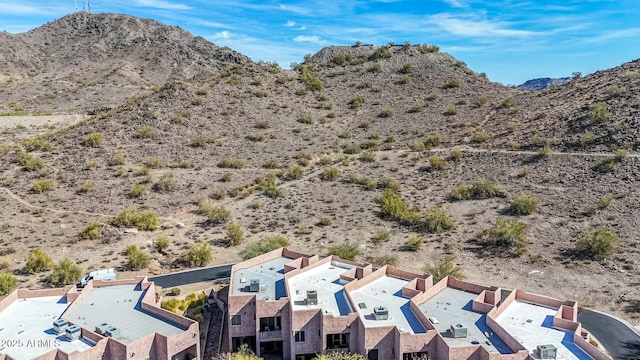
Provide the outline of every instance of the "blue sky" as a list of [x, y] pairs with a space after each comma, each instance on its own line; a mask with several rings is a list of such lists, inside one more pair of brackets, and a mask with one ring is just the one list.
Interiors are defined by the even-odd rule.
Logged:
[[[570, 76], [574, 72], [588, 73], [616, 66], [640, 57], [640, 0], [551, 0], [547, 1], [487, 0], [298, 0], [91, 0], [91, 12], [114, 12], [154, 19], [170, 25], [177, 25], [220, 46], [228, 46], [256, 60], [273, 61], [288, 69], [290, 62], [300, 62], [305, 54], [312, 54], [329, 45], [351, 45], [358, 41], [380, 45], [405, 42], [434, 44], [467, 64], [473, 71], [486, 73], [491, 80], [509, 84], [519, 84], [530, 78]], [[0, 29], [13, 33], [23, 32], [54, 20], [74, 11], [75, 0], [0, 0]], [[85, 0], [77, 0], [79, 9]]]

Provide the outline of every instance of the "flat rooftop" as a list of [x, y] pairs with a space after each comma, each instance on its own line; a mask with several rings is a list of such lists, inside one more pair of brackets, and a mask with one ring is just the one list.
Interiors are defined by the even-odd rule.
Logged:
[[84, 298], [76, 301], [77, 303], [65, 317], [70, 322], [87, 329], [93, 331], [104, 323], [120, 328], [121, 337], [114, 339], [122, 343], [127, 344], [153, 333], [157, 333], [166, 336], [181, 333], [187, 329], [168, 320], [142, 310], [140, 303], [144, 293], [139, 284], [128, 284], [126, 285], [113, 285], [93, 288]]
[[538, 345], [554, 345], [557, 349], [558, 359], [574, 360], [593, 359], [578, 347], [573, 341], [573, 332], [556, 329], [553, 326], [553, 319], [558, 309], [533, 304], [516, 300], [507, 307], [503, 313], [498, 316], [496, 320], [502, 327], [528, 350], [529, 350], [534, 359], [540, 359], [536, 350]]
[[[486, 325], [486, 314], [476, 312], [472, 310], [472, 300], [478, 296], [476, 294], [452, 288], [447, 287], [423, 303], [419, 305], [420, 309], [443, 337], [445, 341], [450, 347], [476, 345], [482, 345], [488, 352], [498, 352], [504, 354], [508, 354], [513, 353], [509, 347], [496, 335], [492, 333], [491, 329]], [[457, 324], [461, 325], [467, 329], [467, 336], [464, 338], [454, 338], [450, 331], [450, 327]]]
[[[360, 317], [363, 322], [365, 327], [372, 327], [395, 326], [402, 332], [409, 332], [414, 334], [426, 332], [425, 328], [410, 308], [409, 299], [402, 296], [402, 288], [410, 281], [386, 275], [362, 287], [349, 292], [357, 308]], [[375, 320], [374, 315], [374, 308], [382, 306], [387, 307], [389, 316], [387, 320]]]
[[[248, 268], [235, 271], [233, 275], [232, 294], [237, 295], [248, 295], [255, 294], [257, 299], [268, 300], [272, 300], [287, 296], [284, 284], [284, 265], [292, 261], [292, 259], [285, 257], [279, 257]], [[258, 292], [250, 292], [250, 284], [251, 280], [259, 280], [260, 288]]]
[[[59, 318], [69, 305], [66, 300], [66, 296], [47, 296], [34, 298], [19, 299], [10, 304], [5, 310], [0, 313], [0, 337], [3, 341], [0, 350], [0, 354], [5, 354], [16, 359], [31, 359], [42, 355], [55, 349], [59, 349], [66, 353], [86, 351], [94, 345], [81, 339], [72, 341], [68, 341], [64, 335], [58, 335], [53, 328], [53, 322]], [[14, 346], [7, 346], [13, 340]]]
[[[300, 273], [288, 279], [289, 290], [293, 293], [289, 296], [292, 300], [293, 310], [322, 309], [323, 313], [343, 316], [353, 312], [344, 292], [344, 285], [346, 281], [340, 281], [340, 275], [354, 266], [339, 262], [331, 261]], [[305, 299], [308, 290], [313, 290], [317, 291], [318, 299], [318, 305], [306, 305]]]

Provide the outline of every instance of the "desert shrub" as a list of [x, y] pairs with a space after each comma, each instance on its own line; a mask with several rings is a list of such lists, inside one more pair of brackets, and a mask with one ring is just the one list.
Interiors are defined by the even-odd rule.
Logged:
[[50, 151], [53, 146], [50, 142], [39, 136], [31, 138], [22, 139], [20, 144], [25, 147], [27, 151]]
[[601, 210], [605, 209], [609, 207], [614, 197], [610, 194], [606, 194], [600, 199], [592, 205], [591, 209], [591, 213], [592, 215], [596, 213], [600, 210]]
[[76, 284], [82, 277], [83, 272], [82, 268], [67, 258], [65, 258], [58, 263], [53, 269], [51, 276], [51, 282], [55, 285], [60, 286], [70, 284]]
[[87, 135], [82, 142], [84, 146], [91, 147], [95, 147], [99, 145], [103, 140], [103, 138], [102, 134], [93, 132]]
[[140, 197], [146, 194], [147, 192], [147, 187], [141, 184], [136, 184], [131, 187], [129, 192], [130, 196], [135, 197]]
[[478, 107], [480, 107], [484, 105], [488, 102], [488, 99], [484, 96], [479, 96], [474, 102], [474, 104]]
[[265, 133], [263, 132], [253, 132], [246, 135], [245, 138], [251, 141], [256, 142], [263, 141], [265, 137]]
[[322, 216], [318, 221], [316, 224], [316, 225], [321, 226], [329, 226], [332, 224], [333, 220], [330, 216]]
[[207, 199], [203, 199], [198, 202], [198, 212], [206, 216], [209, 222], [216, 224], [224, 222], [229, 219], [231, 215], [230, 211], [223, 206], [213, 206]]
[[387, 177], [385, 176], [380, 179], [377, 184], [377, 187], [381, 189], [387, 189], [391, 190], [395, 192], [399, 192], [401, 188], [401, 186], [399, 182], [395, 179], [391, 177]]
[[54, 189], [54, 183], [52, 179], [39, 179], [34, 182], [31, 187], [31, 190], [36, 193], [39, 193], [51, 191]]
[[203, 242], [193, 244], [183, 255], [183, 260], [191, 267], [201, 267], [207, 265], [213, 258], [213, 251], [210, 245]]
[[438, 170], [444, 169], [446, 166], [446, 160], [442, 158], [438, 155], [433, 155], [428, 158], [428, 159], [430, 166], [431, 169]]
[[419, 250], [423, 247], [424, 239], [422, 236], [416, 234], [410, 236], [405, 245], [406, 249], [410, 251], [417, 251]]
[[354, 260], [360, 253], [360, 249], [358, 245], [354, 243], [348, 242], [350, 241], [346, 241], [341, 243], [328, 246], [327, 251], [327, 255], [336, 255], [342, 259], [349, 260]]
[[488, 141], [491, 137], [490, 136], [485, 130], [482, 125], [478, 125], [474, 130], [471, 137], [471, 141], [476, 143], [480, 143]]
[[619, 163], [623, 162], [623, 161], [630, 156], [629, 151], [625, 149], [619, 149], [615, 151], [614, 160]]
[[369, 151], [365, 151], [360, 155], [358, 159], [363, 162], [375, 162], [376, 160], [376, 156], [374, 152]]
[[423, 220], [425, 226], [429, 232], [434, 233], [439, 233], [455, 228], [455, 222], [442, 208], [438, 207], [433, 207], [426, 210]]
[[387, 230], [382, 229], [384, 230], [378, 230], [372, 237], [372, 241], [376, 244], [383, 242], [385, 242], [389, 240], [390, 232]]
[[324, 86], [323, 82], [316, 76], [311, 73], [308, 69], [309, 68], [303, 68], [303, 70], [300, 75], [300, 79], [305, 85], [306, 89], [310, 90], [311, 91], [321, 91]]
[[492, 180], [486, 178], [482, 178], [473, 183], [470, 192], [470, 197], [473, 199], [486, 199], [495, 197], [499, 197], [504, 196], [502, 192], [499, 188], [499, 184]]
[[311, 113], [309, 112], [305, 112], [307, 113], [302, 114], [297, 118], [297, 122], [305, 124], [310, 124], [308, 125], [314, 124], [315, 121]]
[[587, 116], [594, 121], [599, 122], [605, 122], [611, 120], [611, 114], [609, 111], [605, 102], [597, 102], [591, 103], [588, 107]]
[[138, 135], [138, 137], [143, 138], [152, 138], [155, 134], [155, 128], [149, 125], [145, 125], [140, 127], [137, 129]]
[[349, 103], [349, 104], [352, 108], [356, 108], [360, 107], [364, 104], [365, 100], [366, 99], [362, 96], [355, 96]]
[[261, 240], [253, 242], [247, 244], [245, 248], [241, 254], [245, 260], [253, 258], [279, 248], [288, 246], [289, 242], [287, 238], [283, 235], [275, 234], [263, 236]]
[[152, 158], [148, 158], [143, 165], [149, 169], [158, 169], [163, 167], [164, 165], [163, 161], [158, 158], [154, 157], [150, 157]]
[[93, 183], [90, 181], [86, 181], [82, 183], [79, 189], [79, 192], [82, 193], [86, 193], [92, 191], [94, 187]]
[[529, 225], [516, 219], [512, 219], [504, 217], [499, 217], [494, 225], [484, 232], [484, 236], [487, 241], [498, 247], [513, 247], [516, 254], [521, 255], [525, 253], [528, 245], [526, 234]]
[[325, 169], [320, 175], [320, 179], [324, 181], [336, 181], [341, 176], [341, 172], [338, 168], [332, 167]]
[[266, 129], [270, 127], [269, 121], [264, 119], [256, 122], [255, 127], [259, 129]]
[[384, 189], [381, 195], [379, 196], [378, 201], [380, 203], [381, 209], [380, 214], [381, 212], [382, 217], [387, 218], [394, 220], [404, 220], [409, 219], [411, 213], [407, 204], [398, 193], [390, 189]]
[[391, 49], [387, 46], [382, 46], [375, 49], [374, 52], [367, 58], [371, 61], [381, 59], [387, 59], [392, 57]]
[[359, 144], [349, 143], [344, 145], [343, 146], [343, 152], [346, 154], [356, 154], [361, 152], [362, 150]]
[[458, 88], [460, 85], [459, 80], [458, 80], [454, 78], [450, 78], [445, 85], [445, 88]]
[[164, 173], [160, 178], [153, 186], [153, 189], [157, 191], [168, 192], [173, 192], [178, 188], [178, 184], [172, 173]]
[[265, 195], [271, 198], [275, 198], [279, 197], [283, 195], [283, 190], [278, 187], [275, 179], [274, 178], [270, 178], [260, 183], [260, 188], [264, 195]]
[[246, 162], [242, 159], [237, 159], [226, 157], [222, 159], [221, 159], [217, 165], [218, 167], [223, 168], [230, 168], [237, 169], [244, 168], [246, 164]]
[[111, 220], [111, 224], [117, 227], [133, 227], [139, 230], [156, 230], [159, 226], [159, 220], [157, 215], [152, 210], [146, 210], [134, 211], [124, 208], [118, 216]]
[[23, 151], [21, 151], [16, 154], [16, 160], [19, 164], [23, 166], [25, 170], [30, 171], [34, 171], [41, 170], [45, 165], [43, 161], [39, 157], [35, 156]]
[[346, 129], [339, 134], [338, 133], [338, 137], [343, 139], [347, 139], [352, 137], [352, 132]]
[[80, 234], [81, 239], [93, 240], [98, 239], [102, 237], [102, 229], [104, 225], [102, 223], [95, 221], [96, 222], [92, 222], [85, 227]]
[[161, 235], [155, 239], [155, 247], [159, 252], [164, 253], [165, 250], [169, 248], [171, 244], [171, 240], [169, 236], [165, 235]]
[[134, 245], [130, 245], [126, 247], [125, 252], [127, 259], [127, 264], [128, 268], [134, 271], [140, 270], [147, 267], [151, 261], [151, 257], [141, 249]]
[[271, 169], [276, 169], [280, 167], [280, 164], [277, 158], [270, 158], [263, 166], [264, 168]]
[[399, 78], [401, 79], [397, 82], [400, 84], [406, 84], [410, 82], [411, 80], [410, 76], [408, 75], [403, 75]]
[[455, 162], [459, 162], [463, 157], [463, 154], [462, 150], [458, 149], [453, 149], [449, 158], [453, 161]]
[[426, 146], [425, 146], [424, 142], [423, 142], [419, 140], [414, 140], [409, 146], [409, 147], [412, 151], [419, 152], [426, 150]]
[[514, 106], [514, 103], [512, 98], [510, 97], [506, 97], [501, 100], [500, 105], [501, 107], [508, 108]]
[[370, 264], [372, 264], [374, 268], [378, 268], [382, 267], [386, 265], [397, 266], [399, 261], [397, 256], [395, 255], [383, 254], [385, 255], [375, 256], [369, 256], [365, 257], [365, 261]]
[[286, 175], [288, 179], [295, 180], [301, 179], [304, 174], [304, 171], [302, 167], [298, 165], [293, 165], [293, 166], [289, 168]]
[[615, 230], [613, 228], [605, 226], [600, 226], [577, 235], [577, 239], [576, 246], [578, 250], [587, 256], [594, 258], [604, 258], [610, 256], [616, 248], [619, 240]]
[[552, 148], [550, 147], [551, 146], [547, 144], [541, 147], [537, 150], [537, 154], [538, 156], [543, 158], [547, 158], [552, 155]]
[[415, 102], [408, 111], [410, 113], [418, 113], [422, 111], [423, 109], [423, 105], [419, 103]]
[[410, 63], [405, 63], [399, 71], [400, 73], [404, 74], [408, 74], [412, 72], [412, 64]]
[[450, 116], [452, 115], [456, 115], [458, 113], [458, 109], [454, 106], [450, 106], [444, 111], [444, 115]]
[[513, 200], [509, 208], [509, 212], [515, 215], [529, 215], [535, 212], [540, 204], [540, 200], [538, 197], [528, 194], [520, 194], [517, 198]]
[[455, 255], [448, 255], [442, 257], [434, 262], [433, 265], [425, 267], [425, 272], [433, 276], [434, 283], [438, 282], [448, 276], [452, 276], [458, 279], [464, 279], [465, 277], [460, 269], [455, 262], [457, 258]]
[[17, 277], [13, 274], [9, 272], [0, 272], [0, 296], [4, 296], [10, 293], [14, 290], [16, 286], [18, 281]]
[[53, 262], [47, 254], [43, 252], [38, 248], [36, 248], [29, 253], [27, 257], [26, 264], [26, 271], [31, 274], [46, 271], [51, 269], [53, 265]]
[[394, 109], [390, 108], [384, 108], [378, 115], [378, 117], [383, 118], [388, 118], [394, 115]]

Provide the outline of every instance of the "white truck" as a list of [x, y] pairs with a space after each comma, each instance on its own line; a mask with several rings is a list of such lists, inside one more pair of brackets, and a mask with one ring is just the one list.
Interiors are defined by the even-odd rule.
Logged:
[[106, 269], [102, 269], [96, 270], [91, 272], [81, 279], [80, 284], [79, 282], [79, 287], [83, 287], [87, 285], [89, 281], [93, 280], [97, 280], [108, 281], [116, 279], [116, 273], [114, 268], [108, 268]]

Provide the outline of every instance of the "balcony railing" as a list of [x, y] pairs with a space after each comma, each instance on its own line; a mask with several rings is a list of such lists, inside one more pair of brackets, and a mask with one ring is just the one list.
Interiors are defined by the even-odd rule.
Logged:
[[268, 330], [264, 331], [259, 331], [259, 339], [275, 339], [282, 338], [282, 330]]

